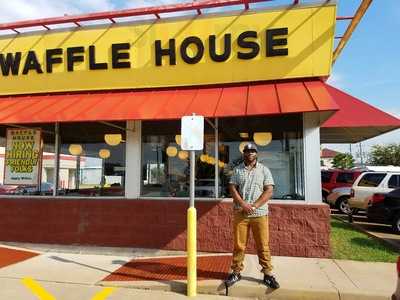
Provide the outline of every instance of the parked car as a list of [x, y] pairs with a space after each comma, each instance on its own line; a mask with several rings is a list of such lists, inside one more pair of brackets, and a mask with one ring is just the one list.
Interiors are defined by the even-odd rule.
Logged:
[[351, 187], [354, 182], [363, 171], [357, 170], [355, 171], [353, 170], [331, 169], [329, 170], [322, 170], [321, 172], [322, 192], [322, 196], [325, 203], [328, 196], [335, 188], [344, 187]]
[[34, 186], [21, 185], [16, 188], [13, 192], [13, 194], [18, 195], [52, 195], [54, 186], [52, 183], [46, 182], [42, 182], [40, 186], [40, 190], [39, 191], [38, 186], [34, 185]]
[[354, 183], [351, 190], [351, 196], [348, 202], [351, 208], [366, 210], [368, 206], [368, 202], [375, 193], [382, 194], [390, 192], [395, 189], [400, 188], [400, 173], [384, 172], [366, 172], [361, 175], [357, 179]]
[[19, 186], [13, 185], [4, 185], [0, 184], [0, 194], [3, 195], [11, 195], [15, 193], [15, 191], [18, 187]]
[[331, 205], [333, 207], [337, 208], [340, 212], [345, 214], [356, 213], [356, 211], [351, 209], [348, 203], [348, 201], [350, 197], [351, 191], [351, 187], [340, 187], [332, 190], [332, 192], [328, 195], [327, 199], [327, 203]]
[[386, 194], [377, 193], [370, 197], [367, 210], [367, 216], [368, 220], [372, 222], [392, 225], [393, 231], [400, 235], [400, 188]]
[[397, 262], [397, 286], [395, 291], [391, 299], [394, 300], [400, 300], [400, 257], [399, 255]]

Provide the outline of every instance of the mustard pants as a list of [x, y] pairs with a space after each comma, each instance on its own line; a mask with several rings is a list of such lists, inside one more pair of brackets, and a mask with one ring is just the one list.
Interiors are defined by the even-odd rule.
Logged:
[[233, 221], [234, 241], [234, 247], [232, 265], [231, 267], [234, 272], [239, 273], [243, 270], [244, 266], [243, 263], [250, 230], [251, 229], [256, 244], [259, 263], [262, 268], [261, 273], [267, 273], [273, 269], [271, 262], [271, 256], [269, 246], [269, 232], [268, 217], [266, 216], [250, 218], [241, 212], [235, 212]]

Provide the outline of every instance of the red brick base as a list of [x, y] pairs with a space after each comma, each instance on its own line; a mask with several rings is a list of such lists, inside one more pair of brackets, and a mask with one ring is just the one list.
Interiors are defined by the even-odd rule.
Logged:
[[[186, 217], [187, 201], [171, 200], [61, 199], [0, 199], [0, 241], [43, 243], [135, 247], [184, 250], [186, 237]], [[330, 257], [329, 235], [330, 231], [330, 208], [324, 204], [307, 204], [300, 202], [296, 204], [270, 204], [270, 242], [273, 255], [312, 257]], [[231, 222], [232, 204], [228, 202], [216, 202], [196, 201], [198, 220], [198, 250], [209, 252], [230, 252], [232, 248], [232, 226]], [[249, 242], [249, 253], [255, 253], [255, 246], [252, 237]]]

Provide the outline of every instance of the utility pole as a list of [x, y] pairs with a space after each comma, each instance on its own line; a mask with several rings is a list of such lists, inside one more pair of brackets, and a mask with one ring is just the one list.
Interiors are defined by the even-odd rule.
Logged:
[[360, 160], [362, 166], [364, 166], [363, 157], [362, 147], [362, 143], [360, 141], [359, 146]]

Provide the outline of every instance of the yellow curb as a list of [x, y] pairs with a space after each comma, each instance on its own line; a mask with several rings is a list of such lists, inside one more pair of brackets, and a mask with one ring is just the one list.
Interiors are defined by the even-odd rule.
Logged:
[[33, 292], [33, 294], [37, 296], [39, 300], [56, 300], [56, 298], [52, 295], [50, 294], [42, 287], [35, 281], [31, 278], [24, 278], [23, 280], [22, 278], [22, 283], [29, 289]]
[[111, 287], [107, 287], [102, 290], [93, 297], [92, 300], [103, 300], [105, 299], [113, 293], [116, 289], [117, 288]]

